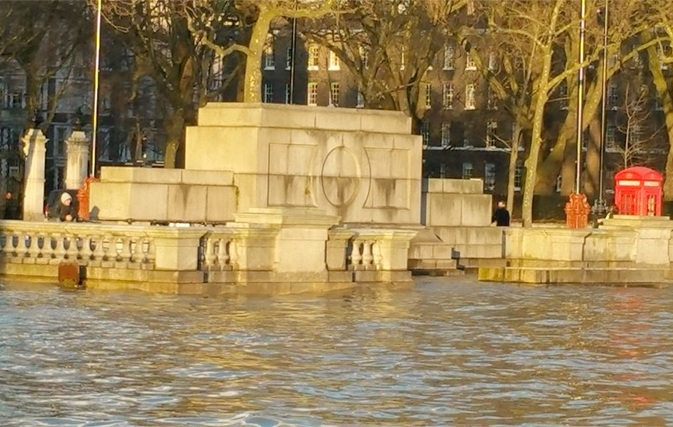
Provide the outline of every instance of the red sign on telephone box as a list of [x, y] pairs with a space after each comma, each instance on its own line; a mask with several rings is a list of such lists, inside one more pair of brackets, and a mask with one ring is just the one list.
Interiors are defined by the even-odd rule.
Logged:
[[626, 215], [657, 216], [661, 216], [662, 194], [662, 175], [656, 171], [645, 167], [633, 167], [618, 172], [615, 176], [615, 204], [618, 209], [618, 213]]

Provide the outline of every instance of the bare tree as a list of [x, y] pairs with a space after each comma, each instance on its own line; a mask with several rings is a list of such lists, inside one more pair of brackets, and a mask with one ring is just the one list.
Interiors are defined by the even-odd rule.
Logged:
[[185, 16], [188, 21], [189, 30], [200, 39], [203, 44], [211, 49], [221, 57], [226, 57], [235, 52], [239, 52], [245, 55], [244, 93], [243, 102], [261, 102], [262, 61], [267, 39], [272, 23], [283, 18], [303, 18], [314, 19], [330, 14], [337, 14], [349, 9], [342, 2], [335, 0], [311, 1], [279, 0], [268, 0], [262, 1], [244, 0], [235, 4], [240, 15], [236, 18], [238, 23], [250, 26], [249, 39], [222, 38], [220, 34], [222, 27], [222, 16], [218, 11], [222, 9], [223, 4], [234, 3], [226, 0], [198, 0], [193, 2], [184, 3]]
[[615, 127], [624, 137], [624, 143], [617, 145], [612, 149], [620, 156], [620, 166], [624, 168], [639, 165], [647, 166], [656, 161], [661, 154], [663, 148], [658, 137], [661, 128], [652, 131], [652, 115], [651, 102], [646, 84], [640, 84], [635, 87], [629, 81], [624, 89], [623, 115], [621, 124]]

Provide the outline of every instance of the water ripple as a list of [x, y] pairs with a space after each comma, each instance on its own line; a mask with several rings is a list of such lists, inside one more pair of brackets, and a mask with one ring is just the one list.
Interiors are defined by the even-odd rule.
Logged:
[[71, 292], [9, 284], [0, 293], [0, 417], [3, 426], [177, 426], [510, 425], [673, 425], [673, 291], [669, 289], [634, 289], [591, 287], [531, 287], [478, 283], [470, 278], [420, 280], [415, 289], [400, 292], [370, 287], [324, 296], [198, 298], [127, 293]]

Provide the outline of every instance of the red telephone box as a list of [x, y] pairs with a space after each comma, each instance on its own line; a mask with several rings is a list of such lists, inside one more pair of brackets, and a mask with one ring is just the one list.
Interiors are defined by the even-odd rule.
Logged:
[[662, 192], [662, 175], [656, 171], [645, 167], [633, 167], [618, 172], [615, 176], [615, 205], [617, 206], [619, 214], [649, 216], [661, 216]]

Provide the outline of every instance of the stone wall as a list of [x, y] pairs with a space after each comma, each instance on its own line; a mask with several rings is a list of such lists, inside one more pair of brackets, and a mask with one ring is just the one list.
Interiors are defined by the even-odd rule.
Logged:
[[462, 180], [458, 179], [428, 179], [424, 184], [423, 192], [424, 206], [424, 214], [423, 223], [431, 229], [442, 241], [460, 254], [460, 258], [471, 267], [477, 265], [484, 260], [502, 260], [502, 227], [491, 227], [492, 205], [491, 196], [483, 193], [483, 181], [479, 179]]
[[152, 221], [167, 222], [198, 222], [221, 223], [232, 221], [237, 210], [237, 190], [233, 183], [233, 173], [224, 171], [216, 171], [114, 167], [104, 167], [101, 171], [101, 181], [91, 184], [90, 202], [93, 218], [105, 221], [121, 221], [148, 222]]
[[186, 168], [193, 170], [216, 170], [233, 172], [235, 185], [239, 190], [239, 210], [243, 212], [253, 208], [282, 207], [318, 207], [328, 214], [341, 216], [344, 223], [405, 224], [419, 225], [420, 221], [420, 206], [422, 151], [421, 136], [411, 135], [411, 119], [399, 112], [338, 108], [267, 104], [211, 103], [199, 110], [198, 126], [188, 127], [186, 134]]

